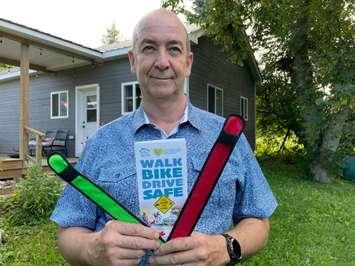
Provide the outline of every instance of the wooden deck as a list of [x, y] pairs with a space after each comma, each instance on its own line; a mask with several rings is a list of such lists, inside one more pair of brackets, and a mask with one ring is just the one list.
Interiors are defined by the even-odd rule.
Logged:
[[[17, 180], [21, 178], [26, 174], [26, 170], [28, 165], [23, 160], [19, 159], [6, 158], [2, 158], [1, 160], [0, 158], [0, 180], [11, 179], [13, 179]], [[46, 158], [42, 159], [42, 166], [45, 171], [52, 172], [52, 171], [48, 166]], [[78, 158], [67, 158], [67, 159], [71, 164], [75, 164], [77, 162]]]
[[0, 180], [7, 179], [17, 179], [23, 176], [24, 172], [24, 165], [23, 160], [19, 159], [4, 159], [0, 160]]

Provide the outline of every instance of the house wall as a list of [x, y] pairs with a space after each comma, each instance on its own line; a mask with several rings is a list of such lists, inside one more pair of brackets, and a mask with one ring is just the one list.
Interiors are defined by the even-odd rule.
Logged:
[[16, 82], [0, 83], [0, 153], [12, 153], [15, 151], [12, 149], [18, 149], [18, 144], [19, 140], [18, 136], [19, 126], [19, 89], [15, 89], [19, 87], [19, 81]]
[[240, 114], [240, 96], [248, 97], [248, 102], [249, 118], [246, 122], [245, 132], [250, 143], [253, 148], [255, 147], [255, 84], [254, 80], [246, 66], [242, 67], [229, 63], [222, 50], [213, 45], [211, 41], [204, 37], [200, 37], [198, 44], [198, 50], [196, 46], [191, 49], [194, 53], [194, 61], [192, 69], [192, 72], [189, 83], [190, 87], [189, 94], [192, 103], [201, 108], [207, 110], [207, 83], [223, 89], [224, 116], [226, 116], [233, 113]]
[[[130, 73], [130, 68], [125, 58], [120, 60], [113, 61], [97, 66], [91, 66], [63, 71], [55, 73], [42, 73], [32, 76], [30, 80], [29, 99], [29, 123], [30, 127], [43, 131], [54, 129], [70, 129], [69, 135], [75, 137], [75, 87], [84, 85], [99, 84], [100, 88], [100, 124], [106, 124], [121, 115], [121, 83], [125, 82], [136, 81], [136, 77]], [[0, 107], [0, 153], [5, 153], [12, 152], [18, 148], [19, 100], [19, 79], [4, 83], [0, 83], [0, 97], [2, 105]], [[68, 118], [54, 119], [50, 119], [50, 92], [68, 90], [69, 104], [69, 114]], [[73, 156], [75, 147], [75, 139], [69, 140], [69, 154]]]
[[[121, 115], [121, 83], [135, 81], [136, 77], [130, 73], [130, 69], [127, 58], [106, 62], [102, 65], [90, 66], [53, 73], [41, 73], [31, 76], [29, 93], [30, 99], [29, 107], [30, 111], [29, 118], [30, 127], [43, 131], [64, 128], [70, 130], [69, 134], [74, 138], [75, 134], [75, 87], [93, 84], [100, 84], [100, 124], [106, 124]], [[198, 47], [193, 46], [194, 62], [189, 84], [189, 92], [191, 103], [203, 109], [207, 110], [207, 87], [208, 83], [223, 89], [224, 111], [224, 116], [233, 113], [240, 113], [240, 96], [248, 97], [249, 101], [249, 119], [246, 124], [246, 134], [252, 147], [255, 147], [255, 100], [254, 96], [255, 90], [255, 84], [247, 69], [228, 63], [221, 50], [212, 45], [206, 38], [200, 37]], [[18, 148], [19, 100], [19, 80], [0, 82], [0, 153], [8, 153]], [[68, 90], [69, 94], [69, 117], [62, 119], [50, 119], [50, 92]], [[71, 139], [69, 143], [69, 155], [74, 155], [75, 140]]]

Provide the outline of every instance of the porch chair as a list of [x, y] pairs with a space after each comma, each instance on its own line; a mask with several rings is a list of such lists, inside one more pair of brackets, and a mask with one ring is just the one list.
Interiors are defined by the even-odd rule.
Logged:
[[[68, 156], [68, 143], [67, 145], [68, 140], [69, 130], [63, 129], [58, 129], [56, 135], [51, 145], [49, 148], [49, 152], [59, 151], [60, 152], [64, 154], [62, 155]], [[49, 153], [45, 154], [48, 155]]]
[[[45, 155], [46, 153], [46, 152], [52, 145], [57, 133], [57, 130], [48, 130], [45, 132], [45, 136], [42, 142], [43, 152]], [[36, 145], [36, 140], [34, 139], [30, 139], [29, 142], [29, 153], [32, 157], [35, 153]]]

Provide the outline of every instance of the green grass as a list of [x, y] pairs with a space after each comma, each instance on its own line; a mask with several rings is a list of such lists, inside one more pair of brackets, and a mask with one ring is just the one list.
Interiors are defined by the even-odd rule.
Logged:
[[25, 226], [11, 227], [5, 225], [4, 221], [0, 219], [0, 228], [3, 228], [6, 232], [6, 243], [0, 246], [0, 265], [26, 266], [59, 265], [68, 265], [60, 255], [55, 243], [55, 233], [57, 229], [56, 225], [50, 221], [44, 222], [38, 225], [30, 226]]
[[[271, 220], [271, 231], [268, 245], [262, 252], [242, 264], [245, 265], [351, 265], [355, 265], [355, 183], [341, 180], [337, 180], [332, 184], [322, 185], [312, 181], [303, 170], [301, 163], [287, 164], [274, 160], [262, 162], [262, 167], [277, 198], [279, 205]], [[66, 265], [55, 245], [55, 238], [56, 226], [50, 222], [45, 222], [37, 226], [7, 227], [5, 221], [0, 218], [0, 228], [4, 228], [8, 235], [7, 242], [0, 247], [0, 265]]]
[[244, 265], [355, 265], [355, 183], [341, 180], [337, 180], [332, 184], [318, 184], [308, 178], [303, 169], [301, 164], [289, 165], [275, 161], [262, 163], [264, 171], [278, 201], [279, 205], [271, 220], [271, 229], [268, 246], [260, 254], [247, 261]]

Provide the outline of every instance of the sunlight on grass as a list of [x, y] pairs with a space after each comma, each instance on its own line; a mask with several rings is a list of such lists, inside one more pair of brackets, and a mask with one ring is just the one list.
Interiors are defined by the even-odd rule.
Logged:
[[263, 162], [263, 168], [278, 201], [279, 205], [271, 220], [271, 231], [268, 245], [264, 251], [257, 256], [244, 263], [246, 265], [355, 265], [355, 221], [355, 188], [354, 183], [339, 180], [327, 185], [315, 183], [305, 173], [301, 164], [289, 165], [273, 161]]

